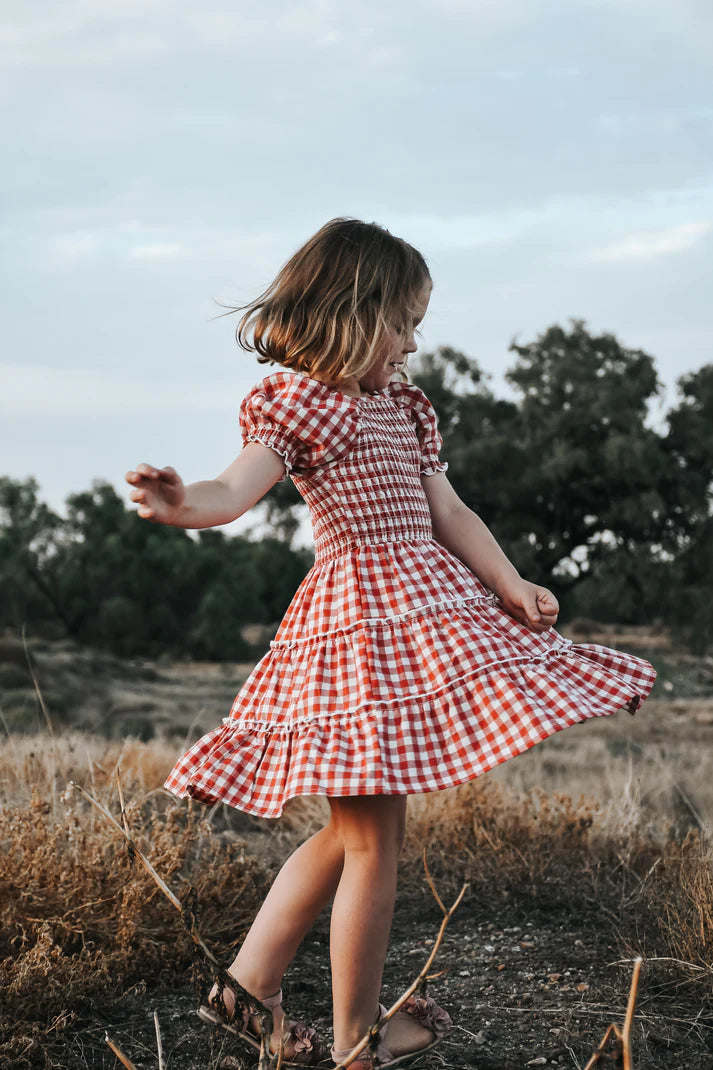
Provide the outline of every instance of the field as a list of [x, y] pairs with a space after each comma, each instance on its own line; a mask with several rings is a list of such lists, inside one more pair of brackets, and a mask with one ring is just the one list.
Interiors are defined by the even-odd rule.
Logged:
[[[422, 876], [421, 849], [425, 844], [437, 889], [450, 902], [465, 881], [470, 886], [445, 935], [429, 989], [450, 1011], [456, 1025], [449, 1039], [417, 1065], [425, 1069], [517, 1070], [529, 1066], [584, 1068], [610, 1022], [622, 1022], [635, 955], [645, 958], [633, 1035], [636, 1068], [702, 1070], [713, 1066], [713, 886], [708, 837], [713, 810], [709, 755], [713, 741], [713, 659], [695, 659], [678, 649], [665, 632], [628, 631], [579, 623], [564, 634], [629, 650], [651, 659], [660, 672], [654, 695], [634, 718], [626, 713], [568, 730], [463, 789], [412, 799], [401, 887], [386, 978], [386, 999], [395, 998], [418, 972], [438, 931], [440, 912]], [[159, 1068], [153, 1013], [158, 1012], [166, 1068], [177, 1070], [254, 1066], [226, 1034], [214, 1035], [193, 1015], [201, 986], [211, 978], [178, 915], [127, 849], [122, 837], [67, 782], [76, 781], [119, 816], [118, 769], [132, 837], [180, 899], [196, 889], [199, 931], [224, 961], [229, 959], [282, 858], [325, 816], [322, 799], [297, 800], [279, 822], [258, 822], [238, 813], [176, 803], [159, 786], [186, 741], [220, 721], [249, 666], [125, 662], [64, 643], [31, 642], [31, 658], [49, 715], [42, 714], [20, 641], [0, 638], [0, 699], [7, 732], [0, 748], [0, 833], [2, 837], [0, 1067], [101, 1068], [120, 1066], [104, 1039], [107, 1032], [137, 1067]], [[285, 984], [287, 1008], [329, 1033], [328, 917], [324, 917], [303, 946]]]

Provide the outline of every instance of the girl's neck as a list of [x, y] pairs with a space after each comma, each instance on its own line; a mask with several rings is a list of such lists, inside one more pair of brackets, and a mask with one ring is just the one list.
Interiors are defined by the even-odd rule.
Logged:
[[355, 399], [372, 396], [372, 392], [363, 389], [357, 380], [352, 378], [343, 380], [338, 384], [326, 381], [315, 376], [308, 376], [330, 388]]

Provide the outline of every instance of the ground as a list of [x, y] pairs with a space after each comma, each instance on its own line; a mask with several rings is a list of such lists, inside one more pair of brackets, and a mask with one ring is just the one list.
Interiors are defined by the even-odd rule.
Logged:
[[[579, 916], [556, 904], [544, 903], [526, 918], [518, 905], [485, 911], [472, 896], [466, 896], [448, 929], [433, 971], [445, 973], [429, 984], [429, 992], [450, 1012], [455, 1026], [449, 1037], [416, 1064], [423, 1070], [520, 1070], [531, 1065], [583, 1069], [611, 1022], [623, 1023], [633, 964], [624, 957], [616, 936], [587, 905]], [[117, 1066], [103, 1039], [106, 1030], [140, 1070], [155, 1070], [157, 1063], [153, 1011], [158, 1012], [166, 1061], [170, 1070], [218, 1067], [227, 1056], [234, 1057], [224, 1065], [242, 1069], [256, 1065], [255, 1057], [239, 1042], [202, 1024], [194, 1013], [198, 1001], [193, 983], [188, 982], [177, 990], [131, 994], [109, 1012], [78, 1024], [72, 1043], [77, 1065], [97, 1070]], [[635, 1066], [644, 1070], [706, 1070], [713, 1066], [713, 1007], [709, 985], [669, 978], [650, 963], [642, 974], [634, 1033]], [[440, 925], [440, 914], [425, 886], [421, 895], [411, 892], [399, 899], [385, 978], [385, 998], [394, 1000], [420, 970]], [[328, 923], [326, 916], [307, 940], [285, 983], [285, 1002], [292, 1016], [308, 1019], [323, 1036], [329, 1037], [329, 976], [326, 950]]]

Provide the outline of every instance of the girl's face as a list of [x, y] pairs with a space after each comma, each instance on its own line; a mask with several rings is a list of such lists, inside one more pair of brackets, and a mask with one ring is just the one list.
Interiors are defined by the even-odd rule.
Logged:
[[417, 350], [414, 332], [425, 316], [431, 295], [432, 284], [429, 279], [424, 285], [415, 302], [410, 331], [398, 325], [390, 326], [384, 350], [375, 360], [369, 369], [357, 382], [362, 391], [372, 392], [386, 387], [396, 372], [404, 366], [409, 354]]

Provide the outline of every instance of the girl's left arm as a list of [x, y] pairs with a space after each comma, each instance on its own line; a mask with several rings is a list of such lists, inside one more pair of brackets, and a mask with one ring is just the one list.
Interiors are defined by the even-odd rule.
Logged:
[[421, 477], [428, 501], [436, 540], [465, 564], [485, 586], [496, 594], [509, 614], [521, 623], [538, 632], [544, 631], [556, 623], [559, 607], [555, 596], [546, 588], [523, 579], [509, 560], [483, 521], [463, 503], [443, 472]]

